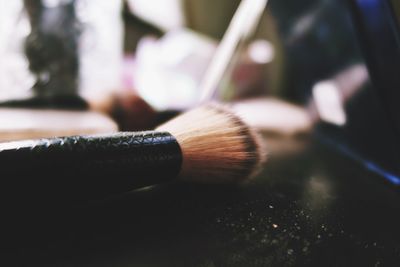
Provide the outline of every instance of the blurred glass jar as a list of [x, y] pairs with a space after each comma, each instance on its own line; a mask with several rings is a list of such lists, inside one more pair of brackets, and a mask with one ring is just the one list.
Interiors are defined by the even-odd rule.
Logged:
[[[95, 1], [85, 0], [43, 0], [32, 2], [44, 10], [46, 20], [42, 21], [39, 27], [47, 29], [53, 27], [52, 31], [72, 31], [71, 24], [61, 24], [56, 26], [48, 25], [57, 20], [57, 16], [61, 16], [60, 7], [68, 5], [73, 6], [74, 12], [74, 23], [78, 28], [77, 48], [78, 68], [75, 87], [72, 93], [77, 93], [87, 99], [95, 98], [106, 92], [119, 87], [121, 82], [121, 77], [123, 42], [123, 31], [121, 15], [122, 0], [99, 0]], [[32, 16], [28, 16], [23, 4], [29, 1], [17, 0], [0, 0], [0, 101], [16, 99], [23, 99], [38, 95], [36, 91], [32, 89], [39, 80], [46, 82], [46, 77], [41, 77], [42, 73], [32, 73], [32, 64], [26, 55], [26, 41], [32, 30]], [[45, 94], [52, 96], [64, 95], [66, 88], [54, 88]], [[71, 68], [63, 68], [63, 63], [57, 62], [61, 65], [55, 67], [69, 72]], [[56, 60], [64, 60], [56, 58], [48, 64], [57, 64]], [[56, 87], [63, 87], [62, 83], [55, 83]], [[66, 75], [59, 71], [55, 75], [61, 76]], [[66, 33], [63, 37], [68, 36]]]

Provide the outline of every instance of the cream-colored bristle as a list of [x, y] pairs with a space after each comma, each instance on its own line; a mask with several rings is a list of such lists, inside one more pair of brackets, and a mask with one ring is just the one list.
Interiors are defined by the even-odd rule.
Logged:
[[180, 176], [181, 179], [200, 182], [213, 182], [217, 183], [238, 182], [245, 180], [252, 176], [258, 169], [260, 165], [265, 159], [265, 155], [261, 140], [257, 133], [253, 132], [242, 120], [233, 113], [228, 108], [212, 104], [193, 109], [160, 126], [156, 130], [169, 132], [176, 138], [181, 147], [183, 155], [183, 161]]

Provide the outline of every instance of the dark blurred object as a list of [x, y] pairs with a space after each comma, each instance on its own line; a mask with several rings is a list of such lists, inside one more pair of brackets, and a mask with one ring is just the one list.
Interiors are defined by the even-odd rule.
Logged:
[[[102, 99], [98, 99], [89, 103], [91, 109], [108, 115], [112, 117], [118, 125], [118, 128], [122, 131], [134, 131], [149, 130], [153, 129], [158, 125], [160, 121], [157, 117], [162, 116], [154, 110], [144, 99], [139, 96], [132, 90], [128, 89], [118, 90], [109, 95], [105, 95]], [[165, 119], [166, 121], [169, 117]]]
[[399, 15], [395, 13], [394, 4], [396, 1], [385, 0], [381, 1], [377, 0], [361, 1], [350, 0], [355, 22], [361, 42], [362, 47], [374, 86], [375, 91], [382, 101], [386, 111], [398, 134], [400, 134], [400, 107], [399, 103], [400, 97], [400, 77], [399, 73], [400, 67], [400, 33], [398, 21]]
[[358, 49], [357, 44], [354, 39], [354, 33], [348, 9], [344, 1], [330, 0], [310, 0], [300, 1], [284, 0], [278, 1], [270, 0], [269, 5], [270, 11], [274, 17], [281, 38], [285, 56], [285, 71], [279, 95], [291, 101], [301, 104], [306, 104], [311, 96], [311, 89], [315, 81], [328, 78], [349, 65], [359, 62], [361, 59]]
[[400, 185], [400, 111], [398, 103], [400, 98], [399, 90], [400, 84], [400, 77], [398, 73], [400, 66], [400, 51], [398, 22], [391, 2], [387, 0], [363, 0], [355, 1], [348, 1], [360, 46], [368, 68], [372, 83], [369, 83], [349, 101], [346, 110], [349, 121], [341, 133], [337, 134], [340, 140], [346, 147], [350, 147], [347, 152], [353, 156], [359, 158], [371, 170], [379, 173], [390, 182], [396, 185]]
[[78, 41], [80, 34], [80, 27], [75, 12], [75, 0], [65, 1], [54, 7], [47, 7], [43, 5], [42, 1], [32, 0], [24, 0], [24, 4], [28, 15], [31, 27], [31, 31], [26, 40], [25, 45], [25, 52], [29, 62], [29, 68], [36, 77], [36, 82], [33, 88], [34, 98], [23, 101], [14, 101], [5, 104], [13, 106], [35, 106], [40, 107], [44, 106], [57, 107], [70, 107], [85, 108], [86, 104], [78, 95], [79, 62], [78, 49]]
[[1, 21], [2, 25], [0, 33], [2, 58], [6, 59], [1, 66], [0, 83], [0, 95], [1, 101], [7, 101], [3, 106], [63, 108], [86, 108], [86, 104], [79, 96], [88, 101], [121, 85], [122, 51], [122, 25], [121, 16], [122, 0], [109, 1], [105, 0], [94, 1], [78, 0], [18, 0], [16, 1], [3, 1]]
[[118, 124], [120, 129], [124, 131], [131, 131], [148, 130], [153, 129], [156, 125], [156, 119], [157, 113], [149, 104], [136, 94], [132, 92], [125, 90], [125, 93], [116, 95], [114, 97], [113, 103], [111, 108], [110, 113], [113, 118]]
[[[16, 50], [15, 57], [9, 57], [11, 62], [18, 59], [17, 55], [21, 57], [24, 64], [15, 69], [15, 72], [28, 71], [28, 62], [30, 75], [34, 81], [25, 87], [17, 78], [13, 86], [5, 86], [1, 89], [5, 91], [6, 98], [0, 104], [0, 116], [3, 121], [0, 131], [0, 140], [4, 141], [31, 138], [37, 138], [86, 134], [106, 133], [117, 131], [117, 125], [108, 117], [98, 113], [89, 111], [87, 102], [82, 97], [82, 88], [86, 81], [92, 79], [98, 83], [90, 83], [88, 87], [94, 90], [97, 96], [102, 94], [101, 86], [108, 86], [107, 81], [104, 77], [113, 69], [108, 66], [114, 66], [116, 56], [110, 56], [107, 61], [108, 65], [101, 64], [103, 55], [109, 56], [108, 49], [103, 49], [98, 53], [103, 40], [100, 35], [94, 35], [96, 28], [99, 24], [91, 18], [100, 13], [104, 7], [100, 2], [93, 4], [100, 9], [95, 10], [89, 5], [77, 0], [50, 1], [40, 0], [22, 0], [15, 5], [4, 5], [5, 10], [14, 11], [10, 17], [20, 14], [15, 21], [26, 26], [16, 30], [16, 36], [21, 37], [15, 42]], [[7, 97], [6, 91], [20, 91], [27, 91], [23, 96], [14, 95], [10, 92], [11, 97]], [[113, 42], [107, 42], [107, 48], [113, 49]], [[107, 32], [107, 28], [103, 24], [101, 33]], [[90, 61], [95, 57], [98, 68]], [[95, 42], [96, 46], [90, 44], [88, 36]], [[98, 75], [98, 69], [104, 70], [104, 75]], [[106, 20], [106, 25], [113, 24], [107, 22], [106, 17], [101, 17], [101, 21]], [[112, 19], [112, 11], [108, 7], [109, 15]], [[19, 80], [25, 80], [22, 75]], [[118, 27], [112, 28], [117, 32]], [[4, 39], [13, 39], [9, 37]]]
[[[399, 76], [397, 73], [400, 68], [398, 24], [393, 7], [395, 1], [361, 0], [357, 1], [317, 0], [298, 1], [284, 0], [277, 1], [271, 0], [268, 5], [275, 20], [285, 55], [284, 82], [279, 91], [279, 96], [302, 105], [307, 105], [317, 97], [326, 99], [323, 105], [326, 112], [317, 126], [317, 133], [320, 138], [345, 154], [361, 162], [368, 169], [379, 174], [392, 184], [400, 184], [400, 154], [399, 123], [400, 115], [398, 101]], [[325, 81], [333, 81], [353, 67], [365, 68], [366, 62], [372, 83], [368, 77], [351, 90], [350, 95], [347, 89], [357, 77], [347, 77], [338, 84]], [[340, 124], [325, 118], [332, 118], [339, 110], [341, 114]]]

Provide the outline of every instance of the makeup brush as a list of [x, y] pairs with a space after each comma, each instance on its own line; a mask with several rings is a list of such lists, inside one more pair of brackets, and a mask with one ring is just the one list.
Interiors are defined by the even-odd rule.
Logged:
[[182, 114], [152, 131], [142, 132], [122, 132], [106, 135], [79, 136], [9, 142], [0, 144], [0, 169], [3, 177], [0, 181], [0, 188], [13, 195], [17, 191], [23, 194], [29, 193], [38, 196], [49, 194], [71, 198], [106, 196], [177, 179], [188, 181], [215, 183], [235, 183], [245, 181], [254, 174], [265, 158], [259, 137], [233, 113], [228, 108], [210, 103]]

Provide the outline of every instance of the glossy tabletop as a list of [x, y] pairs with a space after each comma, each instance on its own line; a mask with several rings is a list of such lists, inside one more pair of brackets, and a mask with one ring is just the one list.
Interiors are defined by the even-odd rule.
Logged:
[[287, 154], [271, 153], [270, 160], [258, 177], [245, 185], [237, 187], [201, 185], [174, 183], [141, 190], [106, 200], [83, 205], [65, 206], [55, 204], [48, 207], [32, 205], [17, 210], [12, 205], [2, 214], [7, 226], [2, 229], [1, 260], [19, 266], [23, 264], [48, 264], [52, 266], [197, 266], [201, 267], [228, 266], [398, 266], [400, 259], [400, 199], [396, 189], [384, 183], [382, 178], [364, 168], [361, 164], [346, 157], [329, 147], [318, 142], [312, 142], [303, 149]]

